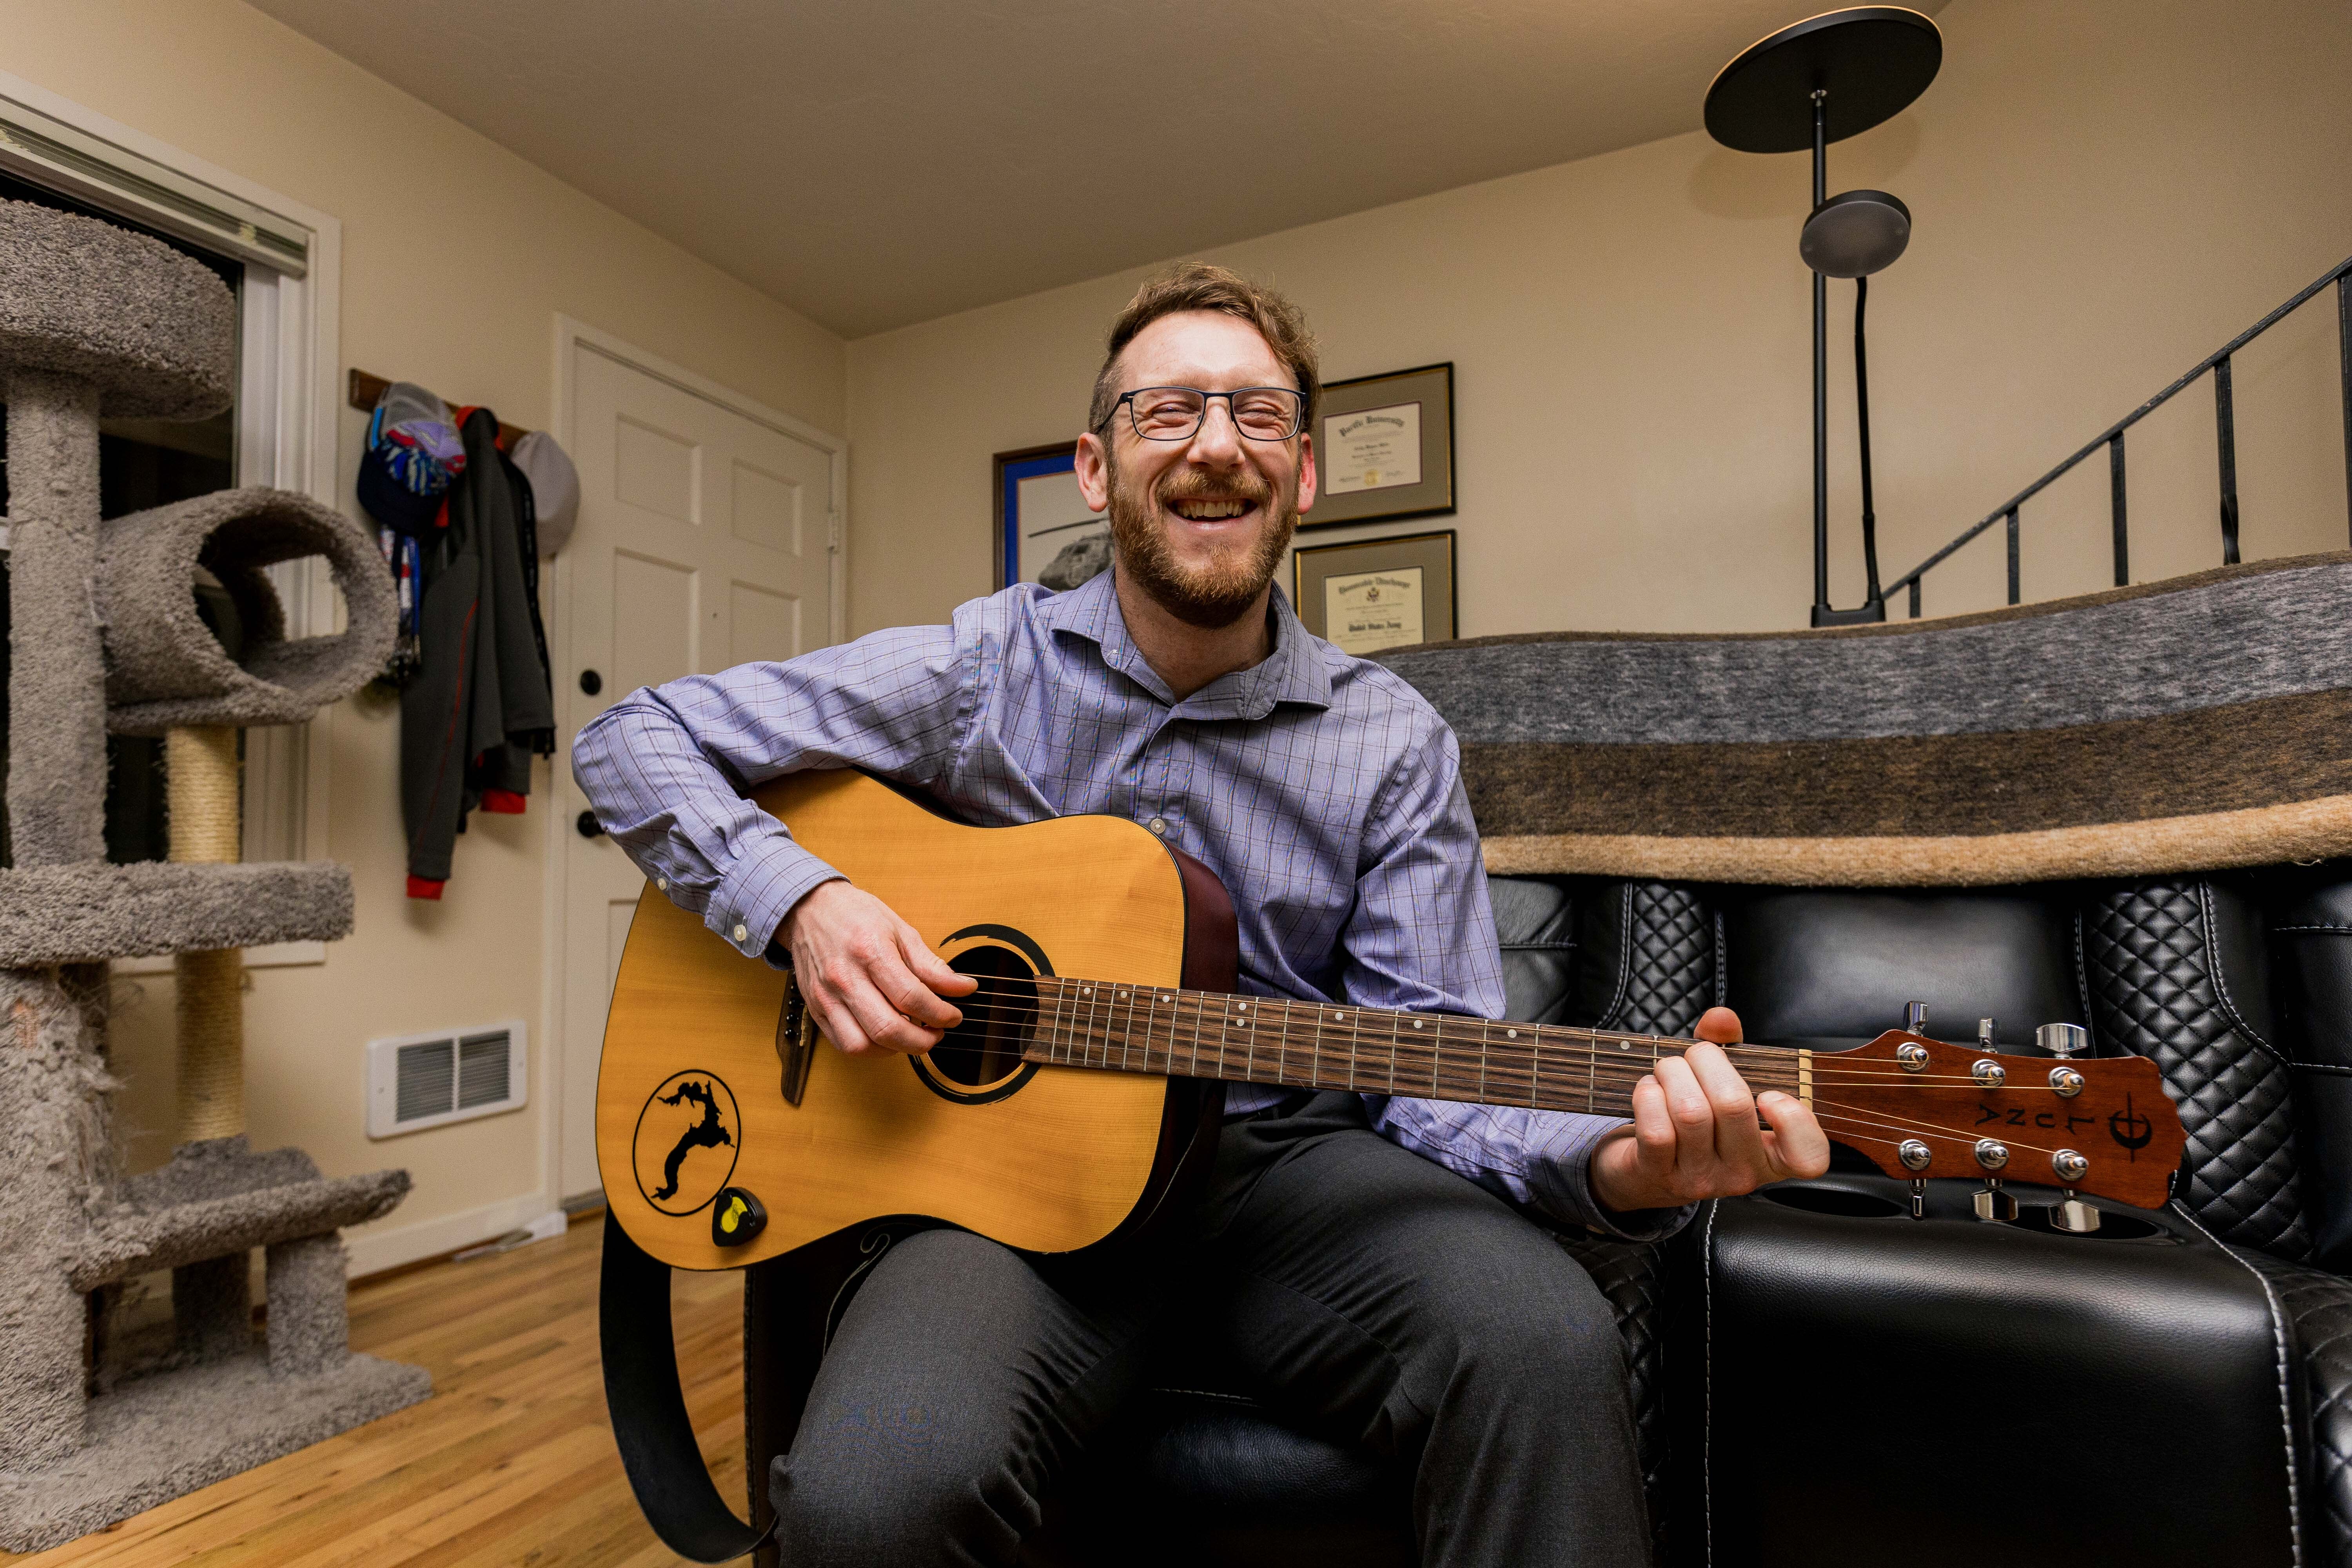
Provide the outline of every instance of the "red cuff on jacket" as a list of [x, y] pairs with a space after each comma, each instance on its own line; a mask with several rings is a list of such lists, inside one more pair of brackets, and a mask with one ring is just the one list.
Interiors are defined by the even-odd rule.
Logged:
[[527, 796], [511, 791], [495, 787], [485, 789], [479, 808], [488, 813], [505, 815], [520, 815], [525, 813], [527, 806]]
[[406, 895], [413, 899], [440, 900], [446, 879], [431, 879], [410, 875], [406, 880]]

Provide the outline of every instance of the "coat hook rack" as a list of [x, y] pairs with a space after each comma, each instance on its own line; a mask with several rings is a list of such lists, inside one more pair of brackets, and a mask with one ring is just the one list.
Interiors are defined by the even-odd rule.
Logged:
[[[371, 414], [391, 384], [390, 380], [353, 367], [349, 372], [348, 401], [351, 407]], [[500, 421], [499, 428], [499, 443], [503, 449], [511, 452], [515, 444], [530, 432], [527, 429]]]

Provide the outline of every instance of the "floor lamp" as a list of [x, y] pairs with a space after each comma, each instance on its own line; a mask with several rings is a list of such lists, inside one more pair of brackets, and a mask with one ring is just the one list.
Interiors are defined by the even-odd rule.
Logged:
[[[1930, 18], [1903, 6], [1854, 6], [1807, 18], [1764, 38], [1738, 55], [1718, 74], [1705, 100], [1705, 123], [1713, 138], [1734, 150], [1763, 153], [1812, 151], [1812, 204], [1800, 240], [1800, 255], [1812, 272], [1814, 627], [1880, 622], [1886, 617], [1877, 568], [1870, 452], [1864, 320], [1868, 277], [1898, 258], [1910, 237], [1910, 212], [1888, 193], [1863, 189], [1826, 195], [1826, 146], [1879, 125], [1917, 99], [1938, 72], [1942, 52], [1940, 34]], [[1860, 607], [1832, 609], [1828, 587], [1827, 280], [1831, 276], [1856, 279], [1855, 346], [1866, 596]]]

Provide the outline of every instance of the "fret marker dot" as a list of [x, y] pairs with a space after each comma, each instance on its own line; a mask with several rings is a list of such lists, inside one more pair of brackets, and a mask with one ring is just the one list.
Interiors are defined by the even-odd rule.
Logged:
[[1620, 1041], [1620, 1047], [1621, 1051], [1626, 1050], [1630, 1049], [1630, 1042]]
[[1417, 1030], [1421, 1029], [1424, 1026], [1421, 1022], [1417, 1021], [1412, 1026]]
[[1335, 1013], [1334, 1017], [1334, 1021], [1345, 1021], [1346, 1016], [1344, 1013]]
[[1507, 1037], [1516, 1039], [1518, 1032], [1515, 1029], [1507, 1031]]

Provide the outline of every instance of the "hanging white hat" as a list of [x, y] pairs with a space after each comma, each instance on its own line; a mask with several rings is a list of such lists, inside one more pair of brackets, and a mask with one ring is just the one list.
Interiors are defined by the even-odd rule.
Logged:
[[569, 538], [575, 522], [579, 505], [579, 482], [575, 466], [551, 437], [543, 431], [534, 430], [524, 435], [516, 444], [509, 458], [530, 483], [537, 521], [537, 545], [541, 555], [552, 556]]

